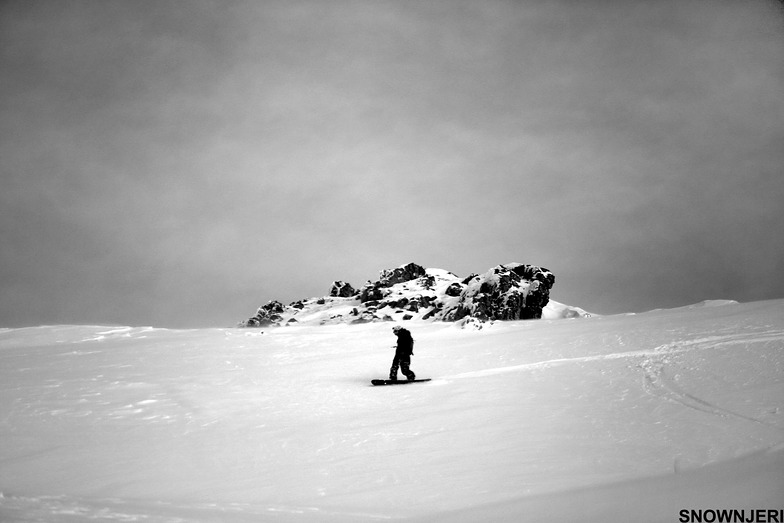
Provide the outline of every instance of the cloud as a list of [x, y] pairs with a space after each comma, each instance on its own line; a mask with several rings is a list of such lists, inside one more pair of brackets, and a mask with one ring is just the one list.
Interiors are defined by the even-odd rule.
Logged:
[[782, 220], [784, 120], [781, 11], [770, 3], [600, 2], [442, 2], [237, 2], [217, 12], [207, 3], [141, 2], [3, 3], [0, 43], [0, 164], [4, 188], [0, 203], [4, 297], [0, 323], [105, 321], [165, 325], [231, 324], [268, 299], [292, 300], [325, 292], [332, 278], [359, 284], [382, 269], [411, 261], [467, 274], [507, 261], [541, 264], [556, 272], [555, 299], [605, 313], [682, 304], [695, 298], [763, 299], [784, 294], [776, 281], [783, 252], [774, 234]]

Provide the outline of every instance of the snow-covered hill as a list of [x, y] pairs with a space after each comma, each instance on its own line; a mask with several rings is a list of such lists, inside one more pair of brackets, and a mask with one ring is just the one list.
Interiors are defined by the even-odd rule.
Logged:
[[292, 325], [325, 325], [347, 323], [352, 324], [374, 322], [420, 320], [459, 322], [463, 325], [481, 326], [485, 321], [590, 316], [587, 312], [579, 308], [556, 303], [548, 307], [550, 290], [556, 278], [548, 269], [514, 262], [496, 266], [481, 274], [473, 274], [463, 279], [444, 269], [427, 268], [411, 263], [393, 269], [381, 270], [379, 280], [366, 282], [359, 290], [342, 281], [334, 281], [329, 296], [301, 300], [287, 305], [273, 300], [260, 307], [254, 316], [242, 322], [242, 326], [257, 327]]
[[369, 379], [387, 374], [394, 340], [389, 323], [260, 329], [169, 330], [144, 327], [60, 326], [0, 330], [0, 521], [151, 521], [156, 522], [369, 521], [405, 518], [417, 521], [683, 521], [681, 510], [774, 510], [784, 506], [784, 300], [742, 304], [711, 302], [698, 307], [574, 320], [487, 322], [482, 329], [462, 329], [454, 323], [406, 321], [417, 342], [412, 368], [432, 382], [392, 387], [371, 387]]

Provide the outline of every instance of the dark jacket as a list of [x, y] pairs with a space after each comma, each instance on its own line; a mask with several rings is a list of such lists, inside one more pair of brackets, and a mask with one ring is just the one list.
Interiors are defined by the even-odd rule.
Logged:
[[397, 352], [403, 355], [413, 355], [413, 349], [414, 341], [411, 334], [408, 330], [403, 328], [396, 332], [397, 338]]

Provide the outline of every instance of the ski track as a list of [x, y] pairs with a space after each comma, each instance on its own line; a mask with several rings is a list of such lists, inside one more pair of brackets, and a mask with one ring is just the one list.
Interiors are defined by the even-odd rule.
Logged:
[[668, 368], [670, 355], [695, 350], [704, 350], [729, 345], [746, 345], [775, 342], [784, 345], [784, 332], [778, 331], [773, 331], [756, 335], [740, 335], [717, 336], [684, 342], [677, 342], [657, 347], [652, 355], [646, 358], [641, 365], [644, 374], [643, 379], [643, 386], [645, 391], [650, 394], [695, 410], [722, 417], [730, 416], [772, 428], [778, 431], [783, 429], [762, 420], [727, 409], [690, 393], [675, 383]]
[[[772, 428], [778, 431], [783, 429], [764, 421], [727, 409], [689, 393], [675, 383], [668, 370], [671, 356], [699, 350], [708, 350], [729, 345], [746, 345], [775, 342], [784, 345], [784, 331], [771, 331], [766, 333], [754, 334], [738, 334], [719, 336], [713, 336], [686, 341], [677, 341], [657, 346], [651, 349], [569, 358], [559, 358], [512, 366], [486, 369], [446, 376], [433, 380], [432, 384], [441, 385], [446, 384], [450, 380], [476, 378], [493, 375], [550, 368], [556, 366], [635, 358], [642, 358], [642, 362], [638, 365], [643, 372], [643, 389], [649, 394], [691, 409], [722, 417], [730, 416]], [[619, 344], [624, 345], [620, 339]]]

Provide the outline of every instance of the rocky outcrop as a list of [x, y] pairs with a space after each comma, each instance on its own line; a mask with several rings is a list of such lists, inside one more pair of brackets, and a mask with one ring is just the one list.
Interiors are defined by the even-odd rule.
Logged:
[[[457, 305], [444, 313], [443, 320], [448, 321], [456, 321], [468, 316], [481, 320], [505, 320], [538, 319], [542, 317], [542, 310], [549, 300], [549, 291], [555, 280], [554, 275], [544, 268], [514, 263], [495, 267], [482, 275], [477, 275], [464, 280]], [[449, 294], [453, 295], [458, 291], [453, 285], [448, 288]]]
[[537, 319], [542, 317], [542, 311], [549, 301], [549, 293], [555, 282], [554, 274], [542, 267], [513, 263], [495, 266], [483, 274], [474, 274], [462, 280], [453, 273], [439, 269], [426, 269], [414, 262], [394, 269], [382, 270], [377, 281], [369, 281], [357, 290], [344, 281], [334, 281], [327, 297], [306, 299], [284, 306], [280, 302], [272, 301], [259, 308], [255, 316], [241, 324], [247, 326], [278, 326], [295, 322], [302, 323], [298, 318], [306, 317], [309, 323], [316, 321], [320, 324], [339, 323], [364, 323], [378, 321], [403, 321], [415, 319], [429, 321], [461, 321], [467, 318], [476, 321]]
[[343, 298], [351, 297], [357, 294], [357, 291], [349, 284], [340, 280], [333, 282], [332, 286], [330, 290], [329, 296], [334, 297], [345, 297]]
[[422, 267], [414, 263], [411, 263], [394, 269], [382, 270], [378, 281], [373, 282], [369, 280], [362, 288], [359, 292], [360, 303], [375, 302], [380, 302], [392, 292], [388, 289], [397, 284], [408, 282], [420, 278], [427, 278], [426, 270]]
[[[250, 318], [245, 322], [247, 327], [255, 327], [278, 326], [283, 319], [282, 315], [285, 310], [283, 304], [274, 300], [272, 300], [258, 309], [256, 315]], [[296, 306], [292, 303], [292, 307]]]
[[426, 270], [422, 267], [414, 263], [410, 263], [406, 265], [398, 268], [381, 271], [381, 276], [378, 282], [385, 287], [390, 287], [396, 284], [410, 281], [427, 275]]

